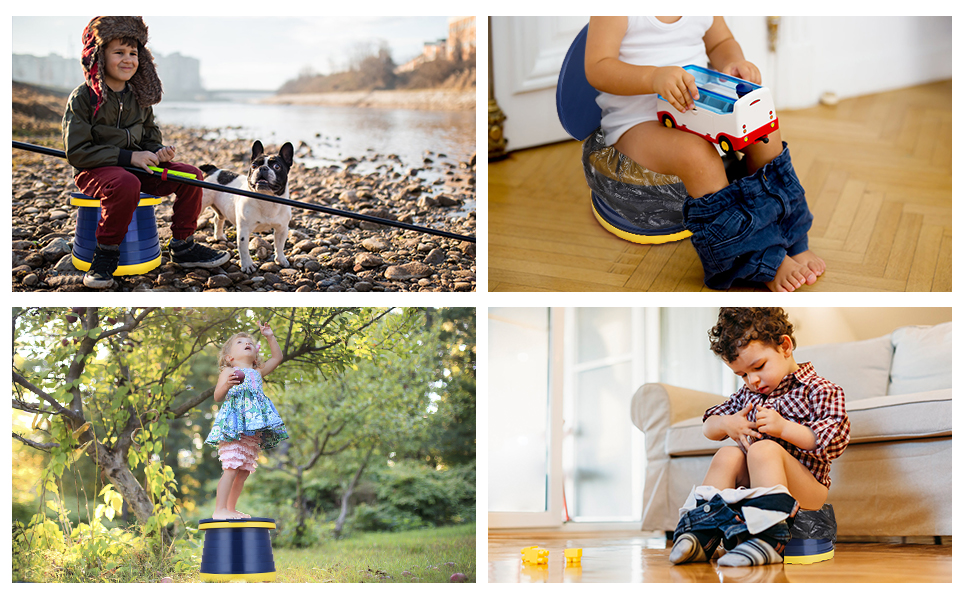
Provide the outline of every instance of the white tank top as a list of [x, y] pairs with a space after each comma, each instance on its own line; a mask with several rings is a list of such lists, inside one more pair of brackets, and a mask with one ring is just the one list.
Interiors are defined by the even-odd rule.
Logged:
[[[619, 61], [640, 66], [684, 66], [693, 64], [706, 68], [708, 62], [703, 37], [713, 23], [713, 17], [681, 17], [677, 22], [670, 24], [663, 23], [654, 16], [642, 17], [628, 17], [628, 26], [619, 50]], [[625, 132], [638, 123], [656, 120], [657, 103], [655, 94], [632, 96], [621, 96], [600, 92], [596, 100], [602, 110], [601, 125], [606, 137], [606, 145], [613, 145]]]

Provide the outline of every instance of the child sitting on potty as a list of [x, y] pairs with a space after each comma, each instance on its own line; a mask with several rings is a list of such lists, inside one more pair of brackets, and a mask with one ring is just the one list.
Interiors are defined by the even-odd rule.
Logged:
[[[124, 240], [142, 191], [159, 197], [175, 193], [171, 231], [173, 238], [169, 245], [172, 262], [185, 267], [212, 268], [228, 262], [231, 254], [194, 243], [192, 237], [201, 208], [202, 188], [152, 176], [148, 166], [160, 166], [202, 177], [201, 170], [191, 165], [174, 162], [175, 147], [163, 145], [162, 135], [154, 120], [152, 106], [161, 101], [162, 89], [151, 53], [147, 48], [148, 29], [141, 17], [121, 16], [104, 16], [92, 19], [82, 34], [82, 66], [86, 81], [71, 93], [62, 122], [63, 141], [68, 161], [75, 168], [75, 182], [82, 193], [101, 200], [101, 215], [96, 231], [97, 244], [90, 269], [83, 278], [83, 285], [96, 289], [110, 288], [114, 284], [113, 275], [120, 261], [120, 244]], [[144, 174], [129, 171], [125, 167], [144, 169]]]
[[823, 507], [830, 485], [830, 464], [848, 445], [850, 425], [846, 415], [843, 389], [816, 374], [811, 363], [796, 364], [792, 354], [795, 347], [792, 326], [782, 308], [721, 308], [716, 325], [710, 331], [711, 348], [743, 381], [745, 385], [725, 402], [704, 412], [703, 435], [713, 440], [733, 439], [738, 445], [718, 449], [701, 486], [694, 488], [681, 512], [669, 558], [674, 564], [711, 560], [722, 540], [729, 551], [717, 560], [720, 566], [750, 566], [782, 562], [784, 549], [790, 537], [788, 520], [800, 509], [817, 510]]
[[718, 71], [759, 84], [762, 76], [755, 65], [747, 61], [722, 17], [590, 17], [585, 57], [586, 75], [591, 85], [601, 92], [596, 100], [602, 109], [601, 126], [607, 143], [646, 169], [681, 178], [689, 195], [684, 205], [684, 221], [705, 271], [705, 284], [714, 289], [727, 289], [739, 281], [764, 282], [771, 291], [793, 291], [804, 284], [813, 284], [825, 269], [825, 262], [808, 248], [807, 234], [812, 221], [803, 190], [794, 171], [787, 148], [778, 131], [769, 134], [767, 144], [755, 143], [743, 148], [748, 176], [729, 184], [721, 158], [713, 144], [694, 134], [663, 126], [657, 119], [657, 93], [682, 113], [693, 108], [693, 100], [700, 98], [693, 77], [681, 67], [692, 64], [704, 67], [709, 63]]

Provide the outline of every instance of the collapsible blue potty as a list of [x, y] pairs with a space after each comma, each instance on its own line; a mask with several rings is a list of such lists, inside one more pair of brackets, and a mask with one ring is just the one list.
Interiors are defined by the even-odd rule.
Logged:
[[[155, 216], [154, 207], [162, 202], [162, 198], [141, 193], [140, 202], [133, 215], [125, 237], [119, 247], [120, 253], [119, 264], [113, 275], [118, 276], [145, 274], [161, 265], [161, 250]], [[81, 271], [89, 271], [97, 244], [96, 231], [101, 211], [100, 200], [81, 193], [71, 193], [71, 205], [77, 207], [76, 229], [73, 247], [72, 264]]]
[[237, 520], [226, 520], [204, 519], [199, 521], [199, 529], [205, 531], [205, 536], [201, 568], [201, 580], [208, 582], [270, 582], [276, 580], [276, 573], [269, 531], [276, 528], [275, 520], [266, 518], [250, 518]]
[[[627, 241], [643, 244], [657, 244], [685, 239], [692, 234], [683, 225], [682, 207], [687, 195], [686, 189], [678, 177], [654, 173], [643, 168], [604, 142], [604, 136], [600, 128], [601, 110], [595, 100], [599, 92], [589, 84], [585, 74], [585, 51], [588, 24], [578, 34], [567, 51], [559, 76], [556, 94], [558, 116], [563, 127], [573, 138], [584, 142], [582, 160], [585, 174], [590, 190], [592, 208], [595, 218], [606, 230]], [[733, 169], [738, 160], [732, 152], [726, 157], [725, 166]]]
[[831, 504], [825, 504], [821, 509], [814, 511], [798, 510], [790, 530], [792, 536], [785, 549], [784, 556], [784, 562], [788, 564], [810, 564], [834, 558], [834, 544], [837, 532], [834, 510]]

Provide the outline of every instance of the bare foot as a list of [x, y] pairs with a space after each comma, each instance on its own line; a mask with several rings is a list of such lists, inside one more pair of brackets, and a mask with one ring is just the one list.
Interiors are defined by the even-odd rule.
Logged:
[[214, 510], [212, 518], [216, 520], [236, 520], [242, 518], [241, 514], [236, 511], [231, 511], [227, 509], [218, 509]]
[[816, 276], [821, 276], [827, 267], [823, 259], [810, 250], [807, 250], [796, 255], [792, 256], [793, 260], [808, 267]]
[[251, 515], [235, 510], [236, 511], [232, 511], [236, 514], [236, 518], [242, 519], [246, 519], [251, 518]]
[[796, 261], [791, 257], [786, 255], [781, 264], [778, 268], [774, 280], [766, 284], [771, 291], [778, 292], [791, 292], [804, 285], [810, 285], [815, 283], [816, 279], [816, 275], [806, 266]]

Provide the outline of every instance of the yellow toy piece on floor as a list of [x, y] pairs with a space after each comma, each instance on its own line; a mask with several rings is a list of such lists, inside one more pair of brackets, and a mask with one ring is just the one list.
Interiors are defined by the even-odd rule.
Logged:
[[521, 549], [522, 561], [530, 564], [541, 565], [548, 564], [548, 560], [549, 550], [535, 546], [533, 546]]
[[564, 551], [565, 560], [567, 564], [573, 563], [577, 563], [581, 562], [582, 555], [583, 551], [581, 548], [566, 548]]

